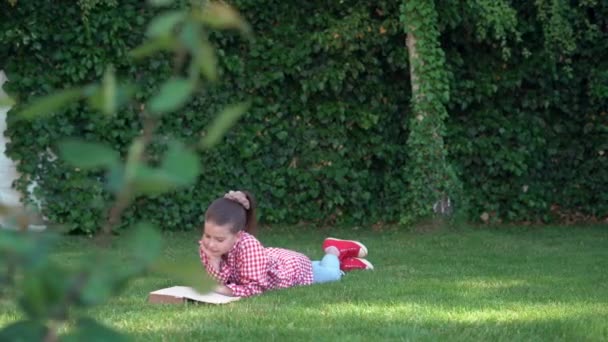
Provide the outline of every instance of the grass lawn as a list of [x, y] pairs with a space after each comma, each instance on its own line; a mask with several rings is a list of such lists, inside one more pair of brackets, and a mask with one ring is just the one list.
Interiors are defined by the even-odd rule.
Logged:
[[[347, 238], [358, 238], [367, 245], [376, 270], [349, 273], [341, 282], [277, 291], [223, 306], [195, 305], [152, 305], [145, 302], [148, 291], [175, 284], [169, 279], [150, 276], [133, 281], [127, 290], [107, 304], [90, 310], [92, 316], [131, 335], [137, 340], [219, 340], [346, 341], [401, 340], [431, 341], [442, 340], [567, 341], [608, 340], [608, 226], [589, 227], [494, 228], [451, 230], [428, 232], [337, 230], [309, 230], [294, 228], [271, 228], [261, 232], [260, 239], [266, 246], [280, 246], [300, 251], [316, 259], [321, 257], [320, 244], [326, 235]], [[196, 246], [197, 233], [165, 233], [165, 256], [197, 258]], [[56, 259], [69, 264], [86, 254], [92, 241], [85, 238], [65, 238]], [[6, 298], [0, 300], [0, 328], [21, 315]]]

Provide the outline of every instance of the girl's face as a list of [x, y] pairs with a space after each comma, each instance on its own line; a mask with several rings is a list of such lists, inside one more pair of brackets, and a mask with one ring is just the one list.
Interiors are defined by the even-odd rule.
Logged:
[[205, 250], [215, 256], [221, 256], [229, 252], [239, 239], [242, 233], [239, 232], [235, 234], [230, 231], [230, 226], [226, 225], [222, 226], [210, 221], [206, 221], [204, 225], [204, 232], [201, 240]]

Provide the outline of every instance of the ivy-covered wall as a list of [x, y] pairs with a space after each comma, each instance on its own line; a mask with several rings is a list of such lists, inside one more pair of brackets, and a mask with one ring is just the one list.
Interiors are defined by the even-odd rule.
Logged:
[[[447, 139], [451, 157], [460, 170], [459, 176], [465, 184], [467, 197], [470, 201], [472, 218], [505, 221], [559, 220], [560, 221], [604, 219], [608, 214], [608, 75], [608, 3], [600, 1], [583, 1], [576, 4], [562, 0], [525, 2], [504, 1], [490, 2], [496, 8], [470, 8], [471, 16], [489, 16], [478, 20], [481, 24], [466, 31], [461, 23], [450, 22], [444, 18], [443, 42], [452, 74]], [[502, 10], [503, 3], [509, 4], [514, 12]], [[493, 22], [502, 22], [507, 25], [487, 26]]]
[[[402, 6], [394, 1], [305, 1], [238, 0], [234, 2], [252, 26], [256, 40], [248, 42], [236, 34], [216, 33], [211, 37], [219, 49], [221, 80], [202, 91], [181, 113], [164, 118], [159, 133], [195, 143], [212, 117], [226, 104], [251, 98], [252, 108], [216, 149], [203, 155], [203, 173], [196, 187], [166, 196], [139, 200], [126, 216], [125, 224], [142, 217], [167, 229], [189, 229], [200, 225], [202, 212], [211, 199], [230, 189], [248, 188], [259, 198], [261, 220], [272, 223], [311, 222], [357, 224], [397, 221], [405, 215], [408, 186], [416, 173], [404, 172], [412, 155], [406, 144], [412, 115], [410, 72]], [[525, 2], [480, 0], [461, 2], [435, 0], [436, 25], [446, 64], [447, 89], [444, 143], [448, 160], [461, 182], [468, 205], [466, 215], [473, 220], [554, 220], [575, 214], [599, 217], [608, 216], [608, 107], [608, 3], [587, 0], [573, 7], [568, 1]], [[69, 1], [0, 3], [0, 59], [11, 80], [11, 90], [23, 101], [52, 90], [100, 79], [106, 64], [114, 64], [118, 74], [135, 78], [147, 89], [137, 96], [143, 101], [169, 73], [170, 61], [157, 59], [135, 62], [126, 53], [141, 42], [151, 10], [141, 1], [127, 0], [118, 2], [99, 2], [83, 18], [83, 9]], [[58, 138], [68, 136], [82, 136], [124, 149], [140, 128], [136, 109], [122, 111], [119, 120], [111, 120], [80, 105], [75, 105], [42, 121], [9, 122], [9, 155], [20, 162], [21, 188], [34, 178], [49, 219], [83, 231], [95, 231], [103, 211], [101, 198], [109, 196], [102, 187], [103, 174], [90, 174], [73, 169], [51, 156]]]

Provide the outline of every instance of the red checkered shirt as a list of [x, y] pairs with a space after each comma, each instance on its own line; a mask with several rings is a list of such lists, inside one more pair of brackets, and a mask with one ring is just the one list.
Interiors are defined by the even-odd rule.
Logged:
[[242, 236], [228, 253], [222, 257], [219, 271], [210, 265], [207, 255], [199, 247], [199, 253], [201, 260], [207, 272], [222, 284], [230, 288], [235, 296], [244, 297], [256, 295], [269, 290], [284, 288], [301, 285], [308, 285], [313, 283], [312, 263], [309, 258], [302, 254], [289, 250], [278, 248], [265, 248], [253, 235], [243, 232]]

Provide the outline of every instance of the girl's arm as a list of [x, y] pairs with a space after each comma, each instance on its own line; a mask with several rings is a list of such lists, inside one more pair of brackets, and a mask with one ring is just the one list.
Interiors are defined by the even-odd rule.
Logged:
[[220, 285], [216, 287], [214, 291], [220, 294], [226, 295], [229, 296], [235, 296], [232, 290], [228, 287], [224, 285]]
[[269, 259], [264, 247], [255, 239], [249, 239], [244, 241], [236, 262], [236, 275], [239, 281], [235, 284], [228, 284], [225, 286], [232, 291], [232, 295], [242, 297], [246, 297], [256, 295], [261, 293], [268, 288], [267, 277]]
[[211, 254], [206, 252], [201, 242], [199, 245], [199, 254], [201, 261], [205, 268], [208, 274], [217, 280], [220, 284], [224, 284], [227, 282], [230, 275], [230, 271], [226, 265], [221, 263], [221, 257], [212, 256]]

